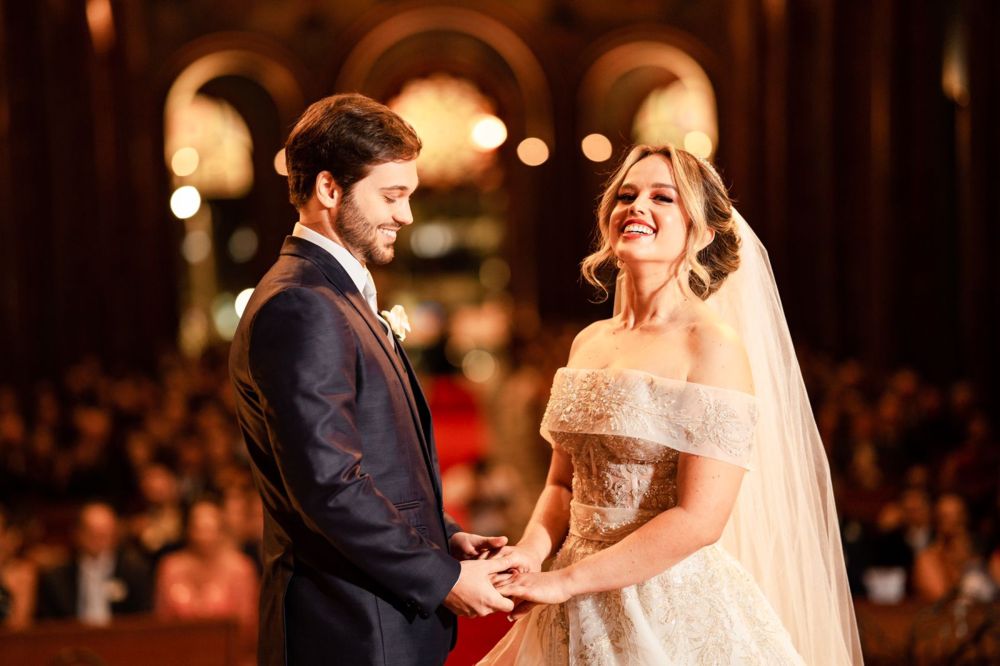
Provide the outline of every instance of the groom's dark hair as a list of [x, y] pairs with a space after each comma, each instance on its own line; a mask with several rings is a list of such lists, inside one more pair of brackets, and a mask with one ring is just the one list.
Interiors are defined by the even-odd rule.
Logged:
[[316, 178], [321, 171], [329, 171], [346, 196], [356, 182], [364, 178], [373, 166], [387, 162], [416, 159], [422, 147], [421, 142], [410, 125], [387, 107], [363, 95], [355, 93], [332, 95], [313, 103], [302, 115], [289, 135], [285, 147], [285, 156], [288, 175], [290, 201], [296, 208], [303, 207], [312, 194]]

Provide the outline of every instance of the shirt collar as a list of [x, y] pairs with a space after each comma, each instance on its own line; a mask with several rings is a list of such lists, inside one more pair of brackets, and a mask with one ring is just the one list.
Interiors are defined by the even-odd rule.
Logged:
[[81, 553], [79, 559], [79, 566], [82, 571], [94, 574], [110, 575], [114, 568], [115, 562], [115, 553], [111, 551], [107, 551], [95, 556], [91, 556]]
[[325, 236], [311, 229], [297, 221], [292, 232], [292, 236], [308, 241], [326, 250], [345, 270], [355, 284], [359, 292], [364, 293], [364, 287], [369, 278], [370, 273], [346, 248]]

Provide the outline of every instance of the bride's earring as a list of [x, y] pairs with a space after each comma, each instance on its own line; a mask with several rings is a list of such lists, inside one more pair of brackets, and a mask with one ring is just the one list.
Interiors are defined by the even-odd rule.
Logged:
[[623, 268], [624, 265], [621, 259], [616, 259], [616, 265], [619, 270]]

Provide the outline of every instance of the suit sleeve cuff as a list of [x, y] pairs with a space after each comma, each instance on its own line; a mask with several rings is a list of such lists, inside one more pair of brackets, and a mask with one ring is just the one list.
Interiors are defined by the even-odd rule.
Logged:
[[405, 605], [423, 618], [427, 618], [437, 610], [442, 604], [458, 580], [461, 569], [459, 562], [443, 551], [434, 549], [435, 560], [422, 577], [427, 583], [421, 586], [413, 597], [406, 601]]

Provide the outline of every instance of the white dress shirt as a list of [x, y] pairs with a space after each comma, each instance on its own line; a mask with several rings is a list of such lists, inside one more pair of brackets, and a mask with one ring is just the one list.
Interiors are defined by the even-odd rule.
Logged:
[[109, 585], [114, 571], [116, 555], [112, 552], [107, 552], [95, 557], [81, 555], [78, 563], [79, 569], [77, 616], [82, 622], [95, 625], [105, 625], [111, 621], [111, 602]]
[[376, 317], [386, 328], [390, 342], [394, 342], [394, 337], [388, 323], [380, 316], [377, 304], [377, 294], [372, 275], [348, 250], [336, 242], [296, 221], [292, 232], [293, 236], [310, 242], [327, 251], [345, 270], [371, 308]]

